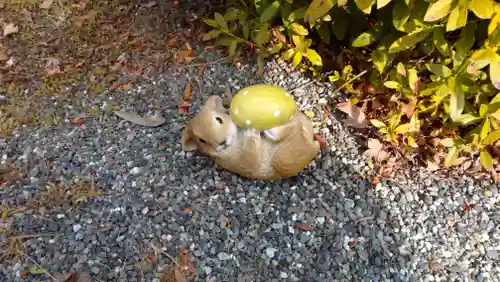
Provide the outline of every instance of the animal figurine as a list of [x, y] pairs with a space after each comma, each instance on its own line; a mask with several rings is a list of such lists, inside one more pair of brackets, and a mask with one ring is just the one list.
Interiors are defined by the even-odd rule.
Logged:
[[188, 122], [182, 133], [181, 144], [184, 151], [197, 151], [212, 158], [221, 168], [251, 179], [268, 180], [276, 180], [295, 176], [303, 170], [317, 155], [325, 143], [321, 136], [313, 134], [312, 122], [301, 112], [297, 110], [289, 121], [281, 125], [266, 130], [262, 133], [256, 128], [243, 128], [236, 125], [222, 102], [222, 98], [218, 96], [210, 96], [193, 119]]

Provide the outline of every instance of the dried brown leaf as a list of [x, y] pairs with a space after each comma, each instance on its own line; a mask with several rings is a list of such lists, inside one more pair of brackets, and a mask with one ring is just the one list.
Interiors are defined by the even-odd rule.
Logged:
[[184, 91], [183, 100], [187, 102], [191, 101], [192, 87], [191, 88], [192, 80], [189, 80], [189, 81]]
[[7, 23], [9, 24], [5, 24], [3, 28], [3, 35], [6, 36], [10, 35], [11, 34], [17, 33], [19, 31], [18, 26], [13, 23]]
[[5, 7], [6, 0], [0, 0], [0, 9]]
[[383, 145], [379, 140], [375, 139], [368, 139], [368, 145], [369, 149], [365, 151], [365, 154], [373, 158], [378, 162], [380, 162], [388, 159], [390, 154], [383, 149]]
[[89, 273], [83, 272], [74, 272], [76, 273], [72, 273], [64, 282], [92, 282], [92, 279]]
[[50, 9], [51, 5], [52, 7], [53, 0], [44, 0], [39, 6], [39, 8], [44, 9]]
[[0, 61], [7, 61], [9, 58], [6, 54], [4, 50], [2, 49], [0, 49]]
[[348, 117], [345, 121], [347, 124], [353, 127], [358, 128], [366, 128], [366, 119], [365, 115], [362, 110], [358, 107], [350, 103], [350, 101], [340, 103], [335, 107], [348, 115]]
[[427, 162], [427, 169], [430, 171], [435, 171], [439, 169], [439, 165], [435, 162], [430, 160], [425, 161]]
[[53, 57], [50, 57], [46, 59], [45, 72], [46, 72], [48, 76], [54, 76], [61, 73], [60, 62], [61, 61], [57, 58]]
[[283, 33], [278, 30], [273, 30], [272, 32], [275, 38], [276, 38], [280, 41], [286, 43], [286, 37]]
[[166, 121], [165, 117], [159, 116], [151, 116], [147, 115], [143, 117], [134, 113], [127, 112], [123, 111], [115, 111], [114, 113], [118, 116], [126, 120], [135, 124], [142, 125], [142, 126], [155, 127], [159, 126], [165, 123]]
[[314, 227], [310, 225], [299, 224], [298, 223], [295, 227], [300, 230], [309, 231], [314, 230]]

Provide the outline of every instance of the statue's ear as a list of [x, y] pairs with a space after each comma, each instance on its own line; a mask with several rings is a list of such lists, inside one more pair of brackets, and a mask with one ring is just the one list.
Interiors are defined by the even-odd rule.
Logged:
[[188, 124], [184, 129], [181, 135], [181, 142], [182, 150], [185, 151], [193, 151], [197, 149], [197, 145], [195, 137], [192, 132], [190, 124]]
[[216, 110], [218, 112], [227, 112], [226, 108], [224, 107], [222, 98], [218, 96], [213, 95], [208, 98], [208, 102], [212, 108]]

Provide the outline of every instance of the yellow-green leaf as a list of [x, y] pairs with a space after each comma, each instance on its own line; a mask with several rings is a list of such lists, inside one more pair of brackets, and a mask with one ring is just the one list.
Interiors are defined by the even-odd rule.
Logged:
[[235, 41], [232, 41], [230, 46], [229, 49], [229, 57], [233, 57], [237, 48], [238, 40], [233, 40]]
[[305, 14], [305, 19], [308, 23], [312, 24], [316, 22], [316, 20], [321, 18], [327, 14], [333, 6], [334, 6], [335, 2], [334, 0], [313, 0], [311, 4], [309, 6]]
[[226, 22], [224, 18], [221, 14], [216, 12], [215, 15], [215, 20], [218, 25], [222, 30], [227, 31], [228, 31], [228, 27]]
[[280, 7], [280, 1], [277, 0], [273, 2], [268, 6], [261, 15], [260, 17], [260, 21], [263, 22], [267, 22], [273, 18], [279, 9]]
[[308, 59], [313, 65], [322, 66], [322, 59], [320, 55], [313, 49], [308, 48], [306, 51], [306, 55]]
[[280, 42], [272, 46], [272, 48], [268, 51], [272, 54], [275, 54], [279, 52], [279, 50], [280, 52], [283, 46], [283, 44], [284, 43]]
[[392, 18], [393, 24], [396, 29], [401, 30], [405, 24], [406, 24], [410, 17], [410, 10], [405, 2], [401, 1], [396, 1], [393, 7], [392, 14]]
[[466, 57], [468, 53], [473, 45], [475, 40], [475, 31], [478, 25], [474, 22], [469, 22], [461, 31], [460, 35], [460, 39], [454, 44], [455, 49], [454, 60], [454, 65], [460, 65]]
[[377, 9], [381, 9], [382, 8], [391, 2], [391, 0], [377, 0]]
[[429, 64], [427, 65], [426, 65], [428, 70], [436, 75], [440, 76], [441, 77], [446, 78], [452, 75], [452, 71], [446, 66], [441, 64]]
[[493, 144], [500, 139], [500, 129], [496, 129], [498, 130], [495, 130], [490, 133], [482, 140], [482, 144], [485, 145], [489, 145]]
[[485, 19], [490, 19], [495, 11], [496, 4], [497, 5], [499, 5], [492, 0], [471, 0], [469, 3], [469, 7], [478, 18]]
[[218, 29], [214, 29], [204, 34], [202, 38], [203, 41], [207, 41], [215, 38], [219, 36], [221, 32], [222, 31]]
[[443, 18], [444, 17], [449, 14], [453, 1], [454, 0], [438, 0], [438, 1], [431, 4], [430, 4], [424, 17], [424, 21], [430, 22], [431, 21], [436, 21]]
[[462, 27], [467, 23], [468, 13], [468, 0], [459, 0], [459, 2], [457, 6], [452, 10], [448, 18], [446, 26], [446, 31], [452, 31], [458, 29]]
[[406, 77], [407, 74], [406, 69], [403, 63], [399, 62], [397, 65], [396, 69], [398, 74], [402, 76]]
[[302, 60], [303, 56], [301, 52], [296, 52], [294, 55], [292, 62], [292, 65], [295, 67], [299, 65]]
[[369, 45], [375, 41], [375, 35], [371, 32], [364, 32], [355, 39], [352, 44], [352, 47], [364, 47]]
[[489, 108], [487, 104], [481, 104], [480, 106], [479, 113], [481, 117], [484, 117], [487, 112], [488, 112]]
[[493, 166], [493, 159], [489, 152], [485, 150], [481, 150], [480, 153], [480, 161], [482, 165], [485, 169], [491, 169]]
[[378, 120], [374, 119], [370, 119], [370, 121], [374, 126], [378, 128], [383, 128], [387, 126], [382, 122]]
[[382, 74], [387, 66], [388, 62], [388, 55], [386, 51], [382, 51], [377, 49], [372, 52], [371, 55], [372, 62], [376, 68], [378, 72]]
[[376, 2], [373, 0], [354, 0], [354, 1], [359, 9], [364, 13], [366, 14], [370, 14], [371, 13], [371, 9], [372, 5]]
[[395, 81], [386, 81], [385, 83], [384, 81], [384, 86], [386, 86], [386, 87], [391, 89], [395, 89], [397, 90], [401, 88], [401, 84]]
[[497, 60], [490, 63], [490, 78], [493, 85], [496, 89], [500, 90], [500, 59], [497, 59]]
[[419, 31], [410, 33], [398, 39], [393, 43], [392, 44], [389, 49], [389, 53], [396, 53], [409, 49], [413, 47], [418, 43], [423, 40], [429, 35], [430, 31], [431, 30], [422, 30], [424, 31]]
[[286, 60], [290, 60], [292, 57], [296, 52], [297, 51], [293, 48], [291, 48], [289, 49], [282, 54], [282, 58]]
[[459, 116], [454, 120], [454, 121], [466, 126], [466, 125], [470, 125], [478, 122], [482, 120], [482, 117], [475, 116], [471, 114], [463, 114]]
[[309, 34], [308, 30], [303, 26], [297, 23], [292, 23], [290, 26], [293, 32], [294, 32], [299, 35], [303, 35], [304, 36]]
[[247, 23], [246, 22], [242, 24], [242, 28], [243, 34], [245, 39], [248, 40], [249, 36], [249, 27]]
[[[471, 55], [470, 60], [474, 62], [480, 61], [486, 61], [488, 62], [495, 61], [500, 57], [496, 54], [496, 50], [493, 49], [488, 47], [487, 47], [482, 48], [477, 50]], [[482, 63], [480, 62], [478, 63], [482, 65]], [[485, 66], [488, 64], [484, 65]]]
[[346, 5], [348, 1], [349, 0], [338, 0], [337, 3], [338, 7], [342, 7]]
[[490, 128], [490, 120], [487, 118], [485, 118], [481, 127], [480, 135], [480, 139], [482, 140], [488, 135]]
[[454, 87], [454, 91], [451, 93], [450, 100], [450, 117], [454, 120], [455, 120], [462, 114], [465, 104], [465, 96], [463, 90], [458, 86]]
[[216, 21], [215, 20], [207, 19], [204, 18], [203, 21], [208, 25], [212, 27], [217, 28], [219, 27]]
[[255, 39], [255, 43], [260, 44], [264, 44], [269, 42], [270, 40], [270, 34], [268, 29], [269, 25], [267, 23], [263, 25], [262, 25], [256, 35]]
[[414, 91], [416, 91], [418, 86], [419, 76], [418, 78], [418, 73], [416, 69], [413, 68], [408, 70], [408, 80], [410, 88]]
[[403, 124], [396, 127], [395, 132], [398, 134], [404, 134], [408, 132], [410, 128], [410, 124]]
[[456, 162], [458, 154], [458, 148], [455, 146], [453, 146], [449, 151], [449, 152], [444, 161], [444, 166], [447, 168], [451, 166]]
[[433, 42], [436, 48], [443, 56], [448, 57], [449, 55], [449, 48], [447, 40], [445, 39], [444, 32], [444, 28], [436, 28], [433, 33]]
[[500, 11], [498, 11], [495, 15], [490, 22], [488, 26], [488, 35], [491, 35], [496, 29], [499, 26], [500, 22]]

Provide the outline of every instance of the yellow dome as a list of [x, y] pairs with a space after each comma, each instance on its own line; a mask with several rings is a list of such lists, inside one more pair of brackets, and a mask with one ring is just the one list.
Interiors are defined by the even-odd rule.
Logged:
[[292, 95], [288, 94], [286, 90], [277, 86], [265, 84], [259, 84], [244, 88], [235, 94], [230, 106], [230, 115], [233, 120], [239, 127], [248, 128], [253, 128], [262, 131], [284, 124], [292, 118], [297, 110], [297, 106]]

